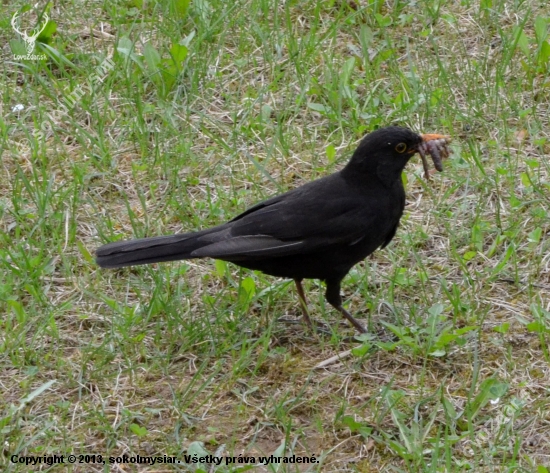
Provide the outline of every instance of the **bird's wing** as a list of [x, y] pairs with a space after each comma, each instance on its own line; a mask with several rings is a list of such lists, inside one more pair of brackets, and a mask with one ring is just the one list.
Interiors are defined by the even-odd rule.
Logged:
[[303, 241], [294, 241], [288, 242], [282, 241], [267, 235], [256, 235], [252, 236], [237, 236], [222, 240], [202, 247], [192, 252], [190, 256], [195, 257], [230, 258], [233, 261], [238, 261], [239, 257], [250, 258], [262, 258], [276, 256], [292, 255], [301, 252], [305, 246]]
[[192, 257], [205, 257], [241, 259], [288, 255], [311, 252], [334, 245], [353, 245], [370, 233], [381, 234], [381, 238], [392, 231], [391, 227], [384, 232], [387, 214], [381, 212], [377, 200], [365, 200], [364, 197], [355, 195], [346, 188], [341, 189], [338, 181], [334, 180], [326, 182], [317, 181], [263, 202], [249, 209], [224, 226], [224, 234], [210, 233], [202, 239], [210, 243], [192, 252]]

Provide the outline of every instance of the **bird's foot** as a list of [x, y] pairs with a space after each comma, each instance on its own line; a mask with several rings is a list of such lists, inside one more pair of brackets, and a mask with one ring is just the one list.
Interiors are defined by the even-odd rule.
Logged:
[[355, 328], [361, 333], [368, 333], [368, 332], [363, 326], [363, 325], [356, 320], [342, 305], [336, 305], [334, 306]]

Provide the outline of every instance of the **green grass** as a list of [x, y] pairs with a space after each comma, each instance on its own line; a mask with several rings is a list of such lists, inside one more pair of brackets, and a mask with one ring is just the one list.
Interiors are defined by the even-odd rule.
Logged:
[[[13, 60], [25, 45], [10, 27], [11, 16], [23, 3], [10, 4], [0, 22], [2, 53], [0, 224], [0, 432], [3, 472], [46, 471], [47, 467], [12, 464], [11, 455], [182, 456], [195, 453], [222, 456], [315, 455], [320, 464], [263, 466], [252, 471], [543, 472], [550, 470], [548, 434], [550, 357], [549, 178], [550, 8], [543, 2], [389, 2], [240, 0], [149, 1], [67, 2], [48, 8], [53, 23], [39, 39], [34, 54], [46, 54], [47, 60]], [[95, 247], [112, 240], [200, 229], [226, 221], [257, 201], [340, 169], [366, 131], [392, 123], [453, 136], [453, 153], [443, 172], [426, 183], [418, 158], [406, 170], [408, 206], [393, 244], [357, 265], [343, 283], [346, 304], [371, 330], [359, 345], [345, 341], [353, 332], [325, 302], [321, 282], [306, 283], [312, 315], [333, 325], [332, 336], [316, 336], [277, 319], [301, 313], [292, 283], [224, 264], [198, 260], [113, 271], [100, 270], [92, 260]], [[125, 471], [193, 471], [194, 465], [126, 466]], [[114, 465], [76, 464], [66, 471], [119, 471]], [[237, 463], [195, 471], [241, 471], [244, 465]], [[37, 17], [26, 11], [23, 27], [32, 28]], [[318, 365], [343, 351], [342, 358]]]

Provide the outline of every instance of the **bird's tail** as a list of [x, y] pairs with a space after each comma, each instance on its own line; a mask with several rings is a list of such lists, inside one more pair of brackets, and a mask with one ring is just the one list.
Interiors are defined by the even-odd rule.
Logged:
[[194, 258], [190, 254], [195, 250], [210, 243], [201, 239], [208, 232], [203, 231], [171, 235], [115, 242], [102, 246], [96, 250], [96, 261], [98, 265], [104, 268], [118, 268], [128, 266], [141, 265], [160, 262], [180, 260]]

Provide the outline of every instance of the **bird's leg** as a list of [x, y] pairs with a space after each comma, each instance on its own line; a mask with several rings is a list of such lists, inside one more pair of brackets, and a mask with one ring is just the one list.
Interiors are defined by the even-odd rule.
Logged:
[[367, 333], [367, 331], [342, 305], [342, 300], [340, 294], [340, 285], [341, 279], [337, 280], [326, 280], [326, 285], [327, 287], [325, 295], [327, 301], [345, 317], [359, 332], [363, 333]]
[[299, 294], [300, 305], [302, 312], [303, 318], [307, 325], [309, 325], [313, 330], [314, 326], [308, 312], [307, 307], [307, 301], [303, 290], [302, 283], [302, 279], [294, 279], [297, 288], [298, 296]]

